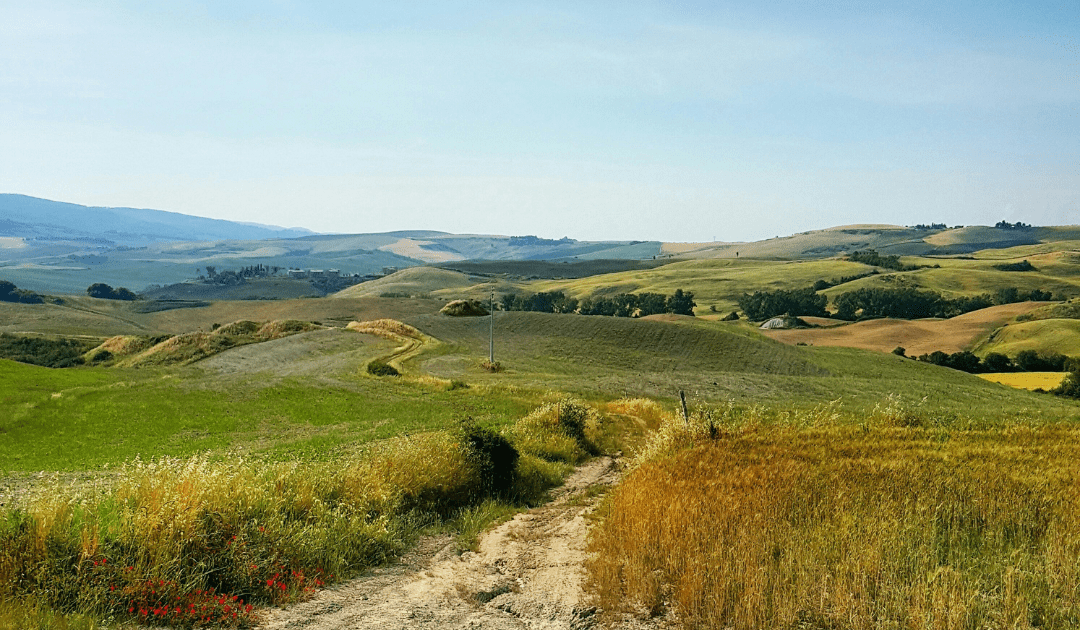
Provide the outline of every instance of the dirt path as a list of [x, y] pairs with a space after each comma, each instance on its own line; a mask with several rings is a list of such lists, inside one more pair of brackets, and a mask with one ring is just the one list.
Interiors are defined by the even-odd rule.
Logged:
[[587, 526], [585, 517], [598, 500], [590, 488], [613, 485], [617, 477], [614, 462], [609, 458], [599, 458], [579, 468], [548, 504], [524, 513], [482, 535], [478, 551], [457, 555], [449, 537], [428, 538], [396, 564], [372, 571], [369, 575], [318, 594], [314, 599], [283, 610], [273, 610], [260, 627], [269, 630], [315, 630], [434, 628], [537, 629], [582, 629], [598, 626], [597, 611], [589, 606], [582, 596]]

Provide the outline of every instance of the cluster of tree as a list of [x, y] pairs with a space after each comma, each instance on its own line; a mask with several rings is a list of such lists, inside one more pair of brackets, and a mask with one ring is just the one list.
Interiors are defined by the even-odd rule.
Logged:
[[127, 288], [121, 287], [115, 289], [110, 285], [103, 283], [96, 283], [89, 286], [86, 292], [90, 297], [106, 299], [132, 301], [137, 300], [138, 296]]
[[869, 272], [864, 274], [859, 274], [848, 276], [844, 276], [838, 279], [829, 280], [819, 279], [812, 286], [815, 291], [819, 291], [850, 282], [879, 273], [875, 268]]
[[[1059, 353], [1042, 354], [1031, 349], [1019, 352], [1014, 359], [1000, 353], [991, 353], [982, 359], [967, 350], [951, 354], [939, 351], [918, 356], [917, 360], [970, 373], [1029, 372], [1065, 372], [1078, 362]], [[903, 348], [898, 348], [892, 352], [905, 356]]]
[[528, 295], [504, 294], [499, 302], [503, 310], [557, 313], [576, 313], [584, 315], [600, 315], [624, 317], [638, 317], [655, 314], [666, 313], [693, 315], [693, 309], [696, 305], [691, 292], [678, 289], [670, 297], [658, 293], [620, 294], [609, 297], [596, 297], [579, 300], [567, 296], [561, 291], [545, 292]]
[[892, 255], [882, 255], [874, 250], [865, 250], [863, 251], [855, 251], [848, 256], [848, 260], [873, 266], [891, 269], [898, 271], [913, 271], [921, 267], [914, 265], [908, 265], [901, 262], [898, 256]]
[[942, 230], [947, 228], [946, 224], [942, 223], [933, 223], [928, 225], [924, 224], [918, 224], [910, 227], [919, 230], [933, 230], [938, 229]]
[[846, 320], [890, 317], [904, 319], [933, 318], [948, 318], [994, 305], [1007, 304], [1025, 301], [1049, 301], [1053, 297], [1050, 292], [1037, 289], [1022, 291], [1014, 287], [1000, 289], [992, 295], [986, 294], [970, 297], [947, 298], [937, 292], [912, 288], [887, 288], [875, 287], [850, 291], [837, 296], [833, 302], [836, 309], [835, 317]]
[[781, 315], [787, 314], [795, 316], [815, 316], [828, 317], [826, 309], [828, 300], [826, 296], [818, 294], [813, 287], [802, 289], [766, 291], [758, 291], [752, 294], [744, 294], [738, 298], [738, 305], [750, 321], [760, 321]]
[[0, 333], [0, 357], [24, 363], [55, 368], [70, 367], [84, 363], [83, 355], [93, 347], [96, 343], [83, 340], [61, 338], [51, 339], [41, 337], [23, 336]]
[[1025, 259], [1017, 263], [1005, 263], [993, 266], [995, 269], [1008, 272], [1015, 272], [1038, 271], [1028, 260]]
[[578, 299], [566, 296], [561, 290], [551, 292], [542, 292], [529, 295], [505, 294], [501, 297], [500, 304], [503, 310], [510, 311], [524, 311], [554, 313], [572, 313], [578, 310]]
[[282, 268], [277, 266], [270, 266], [259, 264], [257, 265], [244, 267], [237, 271], [227, 270], [218, 272], [215, 266], [206, 265], [206, 276], [200, 276], [201, 280], [214, 284], [229, 286], [243, 284], [247, 279], [256, 278], [266, 278], [271, 277], [279, 273]]
[[28, 304], [39, 304], [44, 302], [44, 297], [32, 291], [19, 289], [12, 282], [0, 280], [0, 301], [5, 302], [12, 302]]
[[1030, 224], [1026, 224], [1022, 222], [1010, 223], [1003, 220], [996, 223], [994, 227], [1000, 229], [1028, 229], [1032, 227]]

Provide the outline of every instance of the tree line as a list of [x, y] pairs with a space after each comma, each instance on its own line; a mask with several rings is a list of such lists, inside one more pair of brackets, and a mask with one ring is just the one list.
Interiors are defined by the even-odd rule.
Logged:
[[11, 302], [29, 304], [40, 304], [45, 302], [44, 297], [32, 291], [17, 288], [15, 284], [9, 281], [4, 280], [0, 280], [0, 301], [5, 302]]
[[[835, 319], [850, 320], [889, 317], [901, 319], [948, 318], [990, 306], [1028, 301], [1049, 301], [1053, 299], [1053, 293], [1040, 289], [1022, 290], [1015, 287], [1002, 288], [994, 293], [968, 297], [948, 298], [938, 292], [907, 287], [903, 288], [869, 287], [846, 292], [835, 297], [833, 304], [836, 309]], [[819, 294], [812, 286], [804, 289], [763, 291], [742, 295], [738, 300], [739, 307], [751, 321], [760, 321], [781, 315], [829, 317], [826, 296]]]
[[580, 300], [566, 295], [562, 291], [543, 292], [532, 294], [518, 294], [508, 293], [501, 296], [499, 304], [504, 311], [525, 311], [555, 313], [573, 313], [585, 315], [601, 315], [621, 317], [640, 317], [654, 314], [669, 313], [694, 316], [693, 309], [696, 305], [692, 292], [677, 289], [671, 296], [658, 293], [623, 293], [608, 297], [591, 297]]
[[[981, 359], [969, 350], [949, 354], [942, 351], [936, 351], [911, 358], [921, 361], [970, 373], [1033, 372], [1060, 372], [1069, 371], [1080, 365], [1080, 361], [1056, 352], [1040, 353], [1034, 350], [1023, 350], [1013, 358], [1000, 353], [990, 353]], [[905, 348], [897, 347], [892, 353], [902, 356], [906, 356]]]

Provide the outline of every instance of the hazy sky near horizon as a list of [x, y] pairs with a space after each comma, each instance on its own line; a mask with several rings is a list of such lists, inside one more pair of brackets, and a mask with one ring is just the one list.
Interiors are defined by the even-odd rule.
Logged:
[[772, 2], [376, 2], [0, 1], [0, 190], [90, 205], [147, 207], [203, 216], [343, 233], [419, 229], [586, 239], [751, 240], [850, 223], [991, 224], [1001, 219], [1039, 224], [1080, 224], [1080, 7], [1071, 1]]

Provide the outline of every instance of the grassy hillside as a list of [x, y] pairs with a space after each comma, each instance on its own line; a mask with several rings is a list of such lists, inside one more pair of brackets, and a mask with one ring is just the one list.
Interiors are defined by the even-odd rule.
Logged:
[[147, 303], [129, 302], [81, 297], [65, 297], [63, 304], [24, 305], [0, 302], [0, 332], [33, 332], [53, 334], [86, 335], [102, 339], [117, 335], [136, 334], [179, 334], [201, 330], [209, 332], [214, 324], [223, 324], [242, 319], [263, 321], [293, 319], [320, 322], [341, 327], [357, 319], [399, 318], [407, 314], [438, 312], [445, 302], [434, 300], [363, 298], [325, 299], [321, 298], [265, 301], [260, 300], [220, 301], [198, 307], [146, 311]]
[[1080, 239], [1080, 226], [1046, 227], [1016, 230], [981, 226], [946, 229], [917, 229], [888, 225], [851, 225], [812, 231], [747, 243], [665, 243], [661, 251], [664, 256], [695, 258], [743, 258], [804, 259], [830, 257], [864, 249], [874, 249], [884, 253], [902, 255], [946, 255], [967, 254], [990, 248], [1024, 247], [1059, 241], [1072, 241]]
[[461, 272], [433, 267], [415, 267], [398, 271], [385, 277], [350, 287], [333, 295], [334, 298], [388, 297], [430, 297], [467, 296], [472, 297], [484, 291], [489, 285], [489, 280], [483, 277], [469, 275]]
[[708, 312], [709, 306], [715, 306], [718, 312], [726, 312], [737, 309], [737, 299], [742, 293], [781, 288], [805, 288], [820, 279], [830, 280], [867, 273], [873, 268], [862, 264], [838, 260], [791, 261], [741, 260], [698, 260], [677, 262], [655, 268], [599, 275], [573, 280], [543, 280], [530, 283], [527, 288], [534, 291], [560, 290], [579, 298], [591, 295], [609, 295], [626, 292], [652, 292], [670, 294], [680, 288], [694, 292], [698, 314]]
[[1026, 258], [988, 260], [944, 259], [931, 259], [913, 257], [901, 259], [904, 263], [926, 266], [913, 271], [882, 273], [823, 291], [831, 299], [843, 292], [862, 288], [875, 287], [895, 288], [910, 287], [938, 291], [950, 297], [978, 295], [1012, 287], [1028, 290], [1037, 288], [1050, 291], [1057, 297], [1065, 298], [1080, 295], [1080, 278], [1075, 275], [1076, 265], [1047, 264], [1038, 257], [1027, 258], [1038, 271], [1018, 272], [998, 270], [994, 266], [1014, 262], [1020, 262]]
[[499, 374], [488, 374], [478, 366], [487, 356], [487, 320], [469, 321], [422, 316], [406, 320], [444, 343], [408, 363], [411, 367], [446, 378], [458, 378], [477, 383], [498, 383], [536, 389], [553, 388], [592, 397], [648, 396], [674, 401], [681, 389], [696, 402], [735, 400], [805, 408], [839, 399], [855, 415], [885, 404], [890, 395], [907, 405], [922, 406], [947, 419], [979, 417], [981, 422], [1006, 422], [1020, 417], [1039, 422], [1072, 417], [1080, 407], [1061, 399], [1001, 388], [969, 374], [880, 353], [848, 348], [798, 347], [771, 341], [749, 327], [681, 318], [668, 322], [586, 316], [499, 312], [495, 319], [496, 358], [507, 368]]
[[[328, 331], [340, 337], [303, 339], [304, 335], [231, 350], [195, 367], [148, 370], [93, 368], [54, 370], [0, 360], [0, 471], [79, 470], [123, 462], [135, 457], [186, 456], [205, 451], [318, 456], [333, 452], [340, 446], [449, 426], [465, 415], [500, 422], [524, 411], [532, 401], [498, 394], [479, 395], [471, 390], [447, 391], [437, 384], [363, 377], [358, 369], [367, 360], [388, 351], [387, 342], [354, 332]], [[327, 350], [343, 359], [327, 363]]]
[[145, 300], [247, 300], [270, 299], [292, 299], [323, 296], [323, 292], [306, 280], [273, 277], [250, 279], [239, 285], [221, 285], [195, 282], [174, 284], [159, 288], [147, 289], [140, 294]]
[[975, 348], [976, 353], [983, 356], [991, 352], [995, 352], [1013, 356], [1022, 351], [1033, 350], [1044, 353], [1056, 352], [1070, 356], [1080, 356], [1080, 320], [1072, 319], [1047, 319], [1034, 321], [1014, 323], [1000, 329], [988, 340]]

